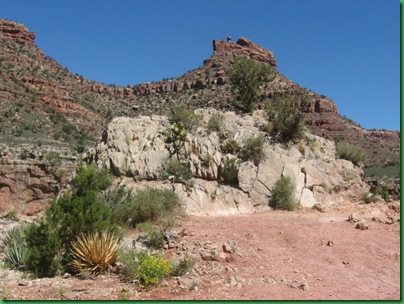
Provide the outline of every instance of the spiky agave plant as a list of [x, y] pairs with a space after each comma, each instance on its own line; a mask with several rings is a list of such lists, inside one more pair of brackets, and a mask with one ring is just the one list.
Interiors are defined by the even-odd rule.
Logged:
[[85, 233], [80, 235], [72, 245], [72, 251], [74, 258], [71, 263], [72, 269], [80, 273], [101, 273], [107, 270], [109, 265], [113, 265], [117, 260], [118, 256], [119, 242], [120, 240], [117, 236], [110, 232], [101, 231], [103, 232]]
[[25, 259], [27, 254], [27, 249], [25, 241], [25, 235], [27, 227], [26, 225], [22, 225], [14, 227], [6, 234], [5, 239], [0, 245], [0, 251], [4, 252], [4, 262], [6, 266], [14, 269], [18, 269], [22, 265], [25, 263]]

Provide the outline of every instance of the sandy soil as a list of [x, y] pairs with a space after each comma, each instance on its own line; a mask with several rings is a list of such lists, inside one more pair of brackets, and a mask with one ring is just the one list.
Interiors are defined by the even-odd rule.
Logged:
[[[30, 300], [55, 299], [104, 300], [129, 299], [133, 300], [148, 299], [196, 299], [200, 300], [221, 299], [290, 300], [294, 299], [323, 300], [400, 300], [400, 233], [399, 210], [392, 210], [386, 203], [358, 204], [346, 203], [327, 208], [324, 212], [305, 209], [294, 212], [272, 211], [243, 215], [207, 217], [190, 217], [173, 230], [187, 232], [179, 238], [177, 248], [166, 250], [164, 254], [168, 257], [174, 257], [184, 251], [197, 250], [197, 246], [215, 250], [219, 255], [213, 260], [198, 258], [191, 272], [180, 278], [167, 278], [160, 287], [145, 290], [135, 283], [130, 284], [123, 282], [116, 274], [104, 275], [83, 280], [74, 277], [64, 278], [47, 278], [31, 280], [22, 276], [20, 272], [0, 269], [0, 290], [3, 298]], [[357, 223], [346, 221], [353, 212], [355, 218], [362, 219], [367, 229], [356, 229]], [[223, 249], [222, 244], [232, 244], [231, 251]]]

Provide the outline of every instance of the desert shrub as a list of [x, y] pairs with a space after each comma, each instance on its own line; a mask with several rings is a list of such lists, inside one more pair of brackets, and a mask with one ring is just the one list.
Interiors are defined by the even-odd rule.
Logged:
[[222, 147], [222, 151], [225, 153], [236, 154], [240, 151], [240, 147], [236, 140], [234, 139], [230, 139], [223, 143]]
[[163, 278], [168, 275], [171, 271], [171, 267], [169, 261], [159, 256], [152, 256], [144, 255], [139, 258], [138, 268], [137, 271], [140, 282], [145, 286], [149, 287], [158, 285]]
[[134, 280], [138, 275], [137, 268], [138, 270], [138, 259], [135, 251], [130, 249], [120, 249], [118, 253], [118, 261], [122, 263], [123, 264], [123, 268], [121, 273], [125, 281], [130, 282]]
[[263, 136], [261, 135], [260, 135], [256, 137], [251, 137], [247, 139], [245, 145], [242, 150], [241, 153], [241, 158], [246, 161], [249, 160], [253, 161], [257, 167], [260, 162], [265, 156], [265, 154], [263, 150], [264, 143], [265, 141]]
[[118, 255], [118, 247], [120, 239], [112, 233], [104, 231], [102, 232], [97, 232], [81, 234], [72, 245], [73, 262], [71, 262], [71, 266], [75, 272], [82, 273], [102, 273], [106, 271], [110, 265], [112, 265], [117, 261]]
[[207, 127], [208, 133], [215, 132], [220, 132], [222, 131], [224, 118], [222, 115], [218, 114], [214, 114], [209, 118]]
[[271, 206], [277, 209], [292, 211], [298, 207], [294, 193], [295, 193], [295, 185], [289, 176], [281, 176], [277, 181], [272, 189]]
[[238, 174], [239, 166], [241, 162], [240, 160], [236, 158], [232, 158], [227, 160], [224, 168], [222, 174], [223, 183], [234, 186], [238, 186]]
[[192, 173], [190, 169], [186, 163], [179, 160], [180, 159], [172, 158], [172, 157], [167, 159], [164, 165], [165, 171], [163, 175], [167, 176], [173, 176], [174, 178], [173, 182], [184, 182], [192, 178]]
[[137, 224], [144, 222], [156, 222], [168, 216], [175, 208], [179, 206], [179, 197], [172, 191], [164, 189], [163, 190], [152, 188], [147, 188], [135, 194], [133, 199], [129, 205], [122, 206], [121, 217], [120, 221], [131, 227], [136, 227]]
[[166, 217], [165, 219], [157, 225], [151, 222], [143, 222], [136, 225], [137, 229], [142, 232], [146, 235], [147, 239], [144, 243], [150, 248], [159, 249], [163, 248], [165, 241], [165, 235], [169, 229], [173, 227], [175, 223], [174, 219], [170, 217]]
[[389, 191], [388, 193], [388, 188], [384, 185], [378, 185], [374, 190], [374, 195], [379, 195], [387, 202], [391, 201], [390, 200]]
[[44, 220], [32, 223], [28, 226], [26, 234], [27, 253], [26, 260], [26, 269], [38, 277], [50, 277], [55, 275], [61, 268], [58, 256], [60, 248], [60, 242], [56, 233], [52, 231], [47, 223]]
[[355, 164], [358, 165], [365, 159], [365, 153], [362, 148], [361, 148], [357, 146], [346, 143], [342, 141], [337, 141], [336, 144], [337, 157], [350, 161]]
[[172, 124], [179, 126], [182, 130], [182, 128], [186, 130], [186, 131], [190, 131], [200, 126], [202, 122], [202, 116], [197, 114], [194, 114], [194, 112], [190, 110], [184, 104], [180, 104], [178, 105], [174, 105], [170, 107], [170, 111], [168, 115], [168, 121]]
[[286, 141], [293, 140], [297, 140], [303, 137], [304, 133], [304, 125], [302, 108], [307, 103], [306, 99], [293, 98], [288, 96], [276, 96], [270, 100], [267, 100], [265, 104], [265, 111], [266, 111], [268, 120], [267, 131], [270, 135], [279, 138], [277, 139]]
[[87, 233], [106, 230], [107, 228], [116, 229], [110, 222], [110, 208], [103, 202], [102, 198], [101, 191], [106, 189], [111, 183], [108, 172], [103, 169], [99, 169], [94, 165], [87, 166], [80, 164], [76, 171], [76, 175], [72, 182], [72, 189], [57, 199], [54, 199], [46, 211], [47, 220], [50, 225], [56, 232], [61, 242], [63, 247], [69, 249], [71, 242], [75, 240], [77, 236], [83, 233]]
[[245, 56], [241, 56], [236, 58], [228, 72], [229, 78], [231, 82], [237, 90], [238, 95], [238, 99], [242, 102], [244, 107], [247, 112], [251, 112], [255, 109], [255, 105], [258, 99], [259, 95], [259, 89], [260, 85], [267, 81], [269, 81], [272, 74], [272, 70], [271, 66], [264, 64], [258, 62]]
[[1, 250], [4, 254], [4, 262], [5, 266], [14, 269], [18, 269], [20, 266], [25, 265], [27, 253], [27, 248], [25, 238], [26, 240], [26, 235], [27, 225], [21, 225], [14, 227], [9, 231], [8, 231], [2, 244], [1, 245]]

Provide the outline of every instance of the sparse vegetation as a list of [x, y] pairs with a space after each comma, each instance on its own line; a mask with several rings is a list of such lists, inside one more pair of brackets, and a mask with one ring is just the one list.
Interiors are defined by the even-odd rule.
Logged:
[[357, 165], [358, 165], [364, 161], [365, 157], [365, 153], [362, 148], [359, 147], [351, 144], [346, 143], [342, 141], [338, 141], [336, 142], [336, 146], [337, 156], [340, 158], [345, 159], [350, 161]]
[[209, 119], [207, 127], [208, 133], [215, 132], [220, 132], [223, 130], [224, 126], [223, 124], [224, 118], [222, 115], [218, 114], [213, 114]]

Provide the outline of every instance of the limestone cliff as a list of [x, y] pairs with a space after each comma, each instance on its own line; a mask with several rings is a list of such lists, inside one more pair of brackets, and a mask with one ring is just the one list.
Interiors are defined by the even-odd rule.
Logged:
[[232, 112], [223, 112], [224, 126], [228, 139], [234, 139], [240, 147], [244, 146], [247, 138], [261, 134], [266, 137], [264, 148], [265, 158], [257, 165], [250, 161], [243, 161], [238, 168], [238, 184], [234, 186], [225, 185], [221, 181], [221, 175], [228, 160], [237, 156], [223, 151], [223, 139], [219, 138], [218, 132], [207, 132], [206, 125], [211, 115], [220, 113], [213, 109], [196, 110], [196, 112], [203, 115], [204, 125], [192, 133], [188, 133], [184, 147], [181, 151], [180, 157], [193, 174], [194, 183], [180, 183], [164, 178], [165, 164], [170, 154], [162, 132], [167, 124], [166, 117], [157, 115], [132, 118], [122, 117], [114, 119], [104, 131], [99, 144], [87, 153], [86, 160], [107, 168], [118, 177], [120, 182], [137, 189], [147, 186], [172, 189], [181, 197], [186, 211], [190, 214], [226, 214], [252, 212], [256, 210], [267, 209], [275, 182], [283, 175], [291, 177], [296, 185], [295, 197], [302, 207], [311, 207], [315, 204], [331, 204], [345, 199], [360, 200], [368, 189], [363, 180], [363, 169], [348, 161], [335, 158], [335, 143], [313, 135], [307, 135], [311, 145], [304, 142], [287, 147], [272, 143], [270, 138], [259, 128], [265, 121], [260, 111], [255, 112], [252, 116], [240, 116]]

